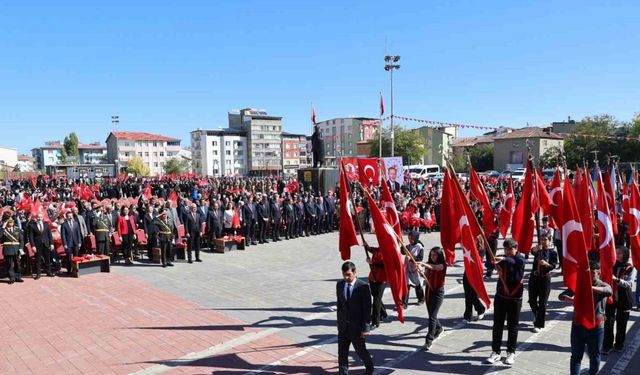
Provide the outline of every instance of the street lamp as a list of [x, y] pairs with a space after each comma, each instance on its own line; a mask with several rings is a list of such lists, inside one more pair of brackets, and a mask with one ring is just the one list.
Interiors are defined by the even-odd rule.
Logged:
[[111, 121], [114, 126], [116, 131], [117, 131], [117, 127], [119, 123], [119, 116], [115, 115], [111, 116]]
[[393, 87], [393, 71], [399, 69], [401, 65], [396, 64], [400, 59], [400, 55], [387, 55], [384, 57], [385, 63], [385, 71], [390, 72], [390, 83], [391, 87], [390, 94], [390, 108], [391, 130], [390, 134], [391, 142], [391, 156], [394, 157], [394, 117], [393, 113], [394, 108]]

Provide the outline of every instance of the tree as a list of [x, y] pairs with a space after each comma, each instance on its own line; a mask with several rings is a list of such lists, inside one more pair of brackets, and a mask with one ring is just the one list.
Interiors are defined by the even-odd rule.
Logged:
[[77, 136], [74, 131], [64, 138], [63, 145], [63, 149], [66, 153], [66, 158], [72, 158], [77, 160], [79, 156], [79, 147], [78, 149], [79, 141]]
[[558, 147], [554, 146], [546, 150], [544, 154], [540, 156], [540, 168], [553, 168], [558, 164], [562, 163], [561, 154], [562, 156], [562, 149]]
[[592, 151], [598, 151], [602, 161], [607, 154], [617, 154], [616, 147], [619, 147], [616, 140], [604, 138], [581, 136], [579, 135], [612, 136], [616, 135], [616, 129], [622, 128], [620, 123], [612, 116], [604, 114], [595, 116], [587, 117], [576, 123], [576, 128], [574, 132], [578, 137], [571, 137], [566, 140], [564, 145], [567, 167], [571, 169], [578, 167], [583, 167], [583, 160], [589, 160], [593, 158]]
[[478, 144], [474, 146], [469, 149], [469, 155], [473, 168], [477, 171], [485, 171], [493, 169], [493, 165], [494, 143], [488, 144]]
[[181, 160], [177, 158], [172, 158], [167, 161], [164, 165], [164, 174], [180, 174], [189, 172], [189, 162], [186, 160]]
[[[410, 129], [405, 129], [399, 125], [394, 125], [394, 156], [403, 156], [403, 163], [406, 164], [410, 163], [419, 164], [415, 161], [422, 161], [425, 151], [425, 140], [420, 136], [418, 132]], [[379, 131], [370, 143], [370, 156], [375, 157], [379, 156]], [[391, 138], [383, 136], [382, 143], [382, 156], [384, 157], [391, 156]]]
[[135, 157], [127, 161], [127, 172], [137, 177], [142, 176], [147, 176], [150, 174], [150, 170], [149, 166], [145, 163], [141, 157]]

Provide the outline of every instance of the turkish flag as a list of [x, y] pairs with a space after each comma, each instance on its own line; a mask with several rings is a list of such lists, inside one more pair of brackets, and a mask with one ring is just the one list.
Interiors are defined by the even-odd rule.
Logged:
[[356, 158], [342, 158], [341, 163], [347, 175], [347, 177], [349, 181], [354, 181], [358, 180], [358, 163]]
[[237, 208], [235, 209], [234, 210], [234, 214], [233, 214], [231, 227], [235, 229], [236, 228], [240, 228], [240, 216], [239, 216]]
[[535, 175], [536, 179], [537, 197], [540, 207], [542, 211], [545, 216], [551, 216], [551, 212], [552, 202], [549, 193], [547, 192], [545, 183], [540, 171], [539, 169]]
[[455, 245], [460, 242], [460, 232], [458, 224], [454, 205], [452, 204], [454, 195], [453, 194], [456, 190], [452, 184], [455, 183], [451, 177], [449, 170], [446, 168], [443, 183], [441, 202], [448, 202], [441, 205], [440, 220], [440, 237], [442, 246], [444, 250], [447, 264], [453, 265], [455, 261]]
[[167, 199], [169, 200], [177, 203], [179, 198], [177, 192], [174, 190], [172, 190], [169, 195]]
[[[609, 285], [613, 285], [613, 268], [616, 261], [616, 255], [613, 226], [610, 213], [610, 209], [606, 195], [607, 193], [604, 187], [601, 173], [599, 169], [597, 173], [599, 190], [598, 191], [597, 217], [598, 223], [598, 232], [601, 272], [601, 279]], [[614, 302], [610, 296], [607, 303]]]
[[592, 285], [587, 253], [588, 248], [583, 233], [583, 227], [574, 196], [571, 184], [565, 182], [563, 192], [563, 222], [562, 226], [563, 248], [564, 255], [563, 260], [563, 278], [565, 286], [571, 290], [574, 294], [573, 302], [574, 308], [574, 323], [575, 323], [587, 329], [591, 329], [595, 327], [594, 303], [593, 298]]
[[[560, 173], [557, 167], [551, 184], [550, 198], [551, 200], [550, 213], [553, 220], [554, 226], [556, 229], [560, 228], [562, 221], [562, 183]], [[560, 198], [556, 198], [557, 195]]]
[[578, 169], [576, 177], [576, 201], [578, 212], [580, 215], [583, 226], [583, 233], [588, 249], [593, 250], [594, 230], [593, 231], [594, 222], [593, 213], [595, 202], [595, 198], [592, 194], [589, 172]]
[[503, 199], [503, 203], [499, 215], [499, 220], [500, 232], [503, 238], [506, 238], [506, 234], [511, 224], [515, 203], [514, 205], [515, 200], [513, 192], [513, 182], [510, 177], [506, 193]]
[[527, 161], [525, 176], [522, 192], [522, 196], [517, 206], [513, 217], [511, 230], [513, 238], [517, 241], [519, 250], [527, 255], [530, 252], [533, 240], [533, 234], [535, 227], [535, 213], [538, 207], [534, 191], [534, 185], [533, 176], [535, 173], [532, 169], [531, 162]]
[[357, 161], [358, 161], [359, 179], [362, 185], [366, 188], [369, 188], [371, 184], [377, 186], [379, 182], [379, 175], [378, 158], [358, 158]]
[[349, 197], [349, 191], [347, 185], [348, 184], [345, 171], [340, 163], [339, 168], [339, 193], [340, 207], [339, 230], [339, 249], [342, 260], [348, 260], [351, 256], [351, 246], [355, 246], [358, 245], [357, 235], [355, 229], [352, 215], [353, 211]]
[[403, 263], [397, 236], [394, 230], [384, 217], [369, 193], [367, 195], [372, 219], [379, 248], [382, 253], [384, 267], [398, 314], [398, 320], [404, 323], [403, 304], [402, 297], [408, 293]]
[[473, 167], [471, 167], [469, 172], [470, 180], [470, 192], [472, 197], [476, 200], [480, 202], [483, 208], [483, 213], [482, 222], [485, 236], [489, 236], [495, 229], [495, 223], [493, 211], [489, 199], [482, 183]]
[[614, 236], [617, 236], [618, 232], [617, 217], [617, 211], [615, 199], [616, 199], [615, 190], [612, 181], [615, 181], [615, 175], [611, 176], [607, 170], [603, 178], [603, 183], [599, 183], [598, 187], [599, 186], [604, 188], [606, 198], [609, 209], [609, 212], [612, 224], [613, 232]]
[[633, 263], [636, 269], [640, 270], [640, 194], [635, 180], [632, 180], [631, 184], [628, 188], [628, 212], [627, 217], [629, 225], [630, 247]]
[[384, 203], [385, 211], [387, 220], [390, 224], [399, 237], [402, 237], [402, 232], [399, 220], [399, 216], [395, 204], [395, 202], [391, 194], [386, 181], [381, 184], [382, 188], [382, 195], [381, 199]]
[[473, 232], [470, 223], [476, 221], [470, 214], [471, 209], [467, 200], [463, 195], [461, 190], [457, 190], [454, 194], [453, 205], [455, 206], [457, 222], [460, 233], [460, 239], [463, 250], [465, 272], [469, 283], [479, 297], [488, 309], [491, 302], [486, 290], [483, 278], [484, 270], [483, 262], [479, 254], [476, 244], [477, 237]]

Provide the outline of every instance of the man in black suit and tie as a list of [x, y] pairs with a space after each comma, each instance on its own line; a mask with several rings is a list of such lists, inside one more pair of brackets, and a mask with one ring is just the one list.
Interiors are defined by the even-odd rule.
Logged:
[[75, 220], [72, 212], [68, 211], [65, 215], [66, 219], [61, 228], [61, 235], [63, 246], [65, 250], [67, 261], [67, 273], [71, 274], [72, 256], [78, 256], [80, 247], [82, 240], [82, 236], [79, 224]]
[[280, 205], [279, 196], [278, 194], [275, 194], [271, 200], [270, 209], [270, 213], [272, 224], [272, 238], [274, 242], [280, 241], [280, 234], [282, 218], [282, 213]]
[[263, 244], [264, 243], [268, 243], [266, 236], [268, 224], [270, 217], [268, 204], [266, 195], [260, 199], [259, 197], [259, 202], [257, 206], [257, 215], [258, 231], [258, 235], [257, 235], [259, 243]]
[[400, 191], [400, 185], [398, 181], [397, 183], [397, 169], [395, 166], [391, 166], [393, 167], [388, 168], [387, 175], [388, 177], [387, 184], [391, 192], [395, 192]]
[[246, 200], [246, 204], [242, 207], [244, 220], [243, 221], [245, 228], [246, 245], [256, 245], [255, 227], [256, 223], [257, 215], [257, 210], [256, 205], [253, 200], [253, 196], [250, 195]]
[[36, 215], [35, 220], [30, 221], [28, 225], [28, 239], [31, 246], [36, 254], [35, 259], [36, 276], [35, 277], [36, 280], [40, 278], [41, 270], [41, 260], [44, 259], [45, 269], [47, 276], [52, 277], [54, 276], [51, 269], [52, 257], [52, 251], [54, 248], [52, 234], [48, 224], [43, 221], [44, 215], [40, 212]]
[[353, 344], [357, 354], [364, 363], [366, 369], [364, 374], [373, 374], [374, 368], [373, 362], [370, 354], [366, 347], [365, 339], [370, 333], [371, 308], [372, 300], [369, 284], [357, 278], [356, 273], [356, 267], [354, 263], [347, 261], [342, 266], [342, 271], [343, 279], [336, 284], [337, 302], [338, 344], [338, 354], [339, 374], [344, 375], [348, 374], [348, 361], [350, 344]]
[[207, 228], [209, 235], [209, 244], [215, 244], [215, 239], [222, 237], [222, 232], [223, 222], [220, 217], [219, 212], [219, 205], [218, 201], [211, 200], [211, 205], [208, 210], [207, 219]]
[[336, 211], [336, 205], [334, 196], [333, 191], [329, 191], [327, 196], [324, 201], [325, 205], [326, 217], [326, 232], [333, 232], [334, 228], [334, 219]]
[[185, 226], [186, 234], [188, 241], [188, 263], [193, 263], [192, 258], [192, 251], [195, 250], [196, 262], [203, 262], [200, 258], [201, 235], [200, 214], [197, 209], [197, 206], [194, 202], [190, 207], [190, 211], [185, 217]]

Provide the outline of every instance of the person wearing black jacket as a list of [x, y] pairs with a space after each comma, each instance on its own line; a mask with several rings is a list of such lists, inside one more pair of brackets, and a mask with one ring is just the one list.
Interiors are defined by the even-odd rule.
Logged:
[[371, 258], [366, 260], [370, 266], [370, 272], [368, 278], [373, 300], [371, 319], [371, 330], [379, 327], [381, 319], [386, 319], [387, 315], [386, 308], [382, 302], [382, 298], [387, 284], [387, 277], [381, 252], [378, 247], [370, 247], [366, 242], [364, 245], [366, 251], [370, 252], [372, 254]]
[[245, 225], [245, 233], [246, 241], [247, 245], [257, 245], [255, 230], [256, 232], [257, 212], [257, 208], [252, 195], [247, 198], [247, 203], [243, 206], [244, 218], [243, 224]]
[[312, 234], [316, 234], [314, 230], [316, 219], [316, 214], [317, 216], [315, 205], [313, 201], [313, 197], [307, 196], [304, 201], [305, 226], [305, 233], [307, 237]]
[[283, 207], [285, 221], [286, 225], [286, 232], [285, 232], [287, 240], [294, 238], [295, 230], [295, 216], [294, 209], [292, 205], [289, 196], [284, 201], [284, 209]]
[[158, 247], [156, 239], [157, 239], [157, 228], [154, 224], [153, 206], [148, 206], [144, 215], [143, 220], [143, 227], [144, 231], [147, 236], [147, 253], [150, 260], [152, 259], [152, 248]]
[[52, 277], [54, 276], [52, 272], [52, 252], [54, 248], [52, 234], [48, 224], [43, 221], [44, 215], [40, 211], [36, 216], [35, 220], [30, 221], [28, 225], [28, 239], [31, 246], [36, 254], [35, 261], [36, 274], [35, 279], [39, 279], [41, 272], [41, 260], [44, 259], [45, 271], [47, 276]]
[[320, 196], [316, 198], [316, 212], [317, 218], [316, 222], [315, 229], [316, 234], [321, 234], [325, 233], [326, 213], [323, 198]]
[[[606, 305], [605, 313], [606, 313], [604, 337], [602, 353], [607, 354], [613, 349], [619, 352], [623, 351], [626, 334], [627, 323], [629, 318], [630, 311], [633, 306], [633, 297], [632, 289], [635, 271], [633, 266], [629, 262], [630, 255], [628, 247], [618, 247], [616, 250], [616, 261], [613, 271], [613, 303]], [[614, 338], [614, 324], [616, 329]]]
[[305, 210], [301, 195], [296, 195], [296, 201], [294, 204], [294, 209], [296, 220], [296, 233], [295, 237], [297, 238], [303, 236], [304, 236], [305, 216]]
[[365, 339], [370, 333], [371, 305], [371, 293], [369, 284], [357, 278], [356, 273], [356, 267], [354, 263], [347, 261], [342, 266], [342, 270], [343, 280], [337, 282], [336, 286], [337, 306], [338, 344], [338, 358], [339, 374], [344, 375], [348, 374], [349, 360], [349, 349], [352, 343], [358, 355], [365, 365], [365, 374], [373, 374], [374, 368], [373, 361], [369, 352], [366, 347]]
[[328, 232], [334, 232], [334, 220], [336, 212], [336, 204], [333, 192], [329, 191], [327, 196], [324, 201], [325, 208], [326, 214], [326, 221], [325, 230]]
[[23, 251], [23, 240], [22, 231], [14, 225], [14, 220], [10, 217], [0, 230], [0, 242], [3, 246], [3, 255], [8, 268], [9, 284], [13, 284], [15, 282], [23, 282], [21, 275], [20, 264], [19, 259], [21, 251]]
[[545, 327], [546, 305], [549, 297], [551, 284], [551, 271], [557, 267], [558, 261], [558, 257], [556, 252], [551, 245], [551, 237], [542, 234], [539, 238], [539, 245], [533, 248], [532, 251], [534, 258], [528, 286], [529, 296], [529, 303], [531, 310], [534, 315], [534, 326], [533, 331], [536, 333]]
[[219, 205], [218, 201], [211, 200], [211, 205], [208, 211], [206, 220], [207, 224], [207, 230], [209, 234], [209, 243], [214, 244], [216, 239], [222, 237], [222, 233], [223, 221], [220, 216]]
[[279, 196], [278, 194], [274, 194], [273, 198], [271, 199], [270, 206], [270, 215], [272, 226], [272, 240], [275, 242], [280, 241], [280, 234], [282, 219], [282, 213], [280, 205]]
[[188, 263], [192, 263], [192, 251], [196, 250], [195, 251], [195, 257], [196, 262], [203, 262], [200, 258], [201, 237], [200, 212], [198, 212], [196, 204], [192, 204], [190, 212], [185, 216], [185, 230], [188, 241], [188, 249], [187, 253], [188, 257]]
[[499, 278], [497, 282], [497, 289], [494, 301], [493, 332], [492, 337], [492, 353], [486, 362], [493, 364], [500, 360], [500, 355], [505, 318], [507, 322], [508, 337], [507, 342], [507, 355], [504, 363], [508, 365], [513, 365], [515, 358], [515, 354], [518, 332], [519, 317], [522, 305], [523, 286], [525, 262], [524, 258], [517, 250], [517, 242], [512, 239], [508, 239], [503, 242], [505, 258], [496, 258], [496, 268]]
[[267, 229], [270, 218], [269, 208], [268, 206], [267, 197], [265, 194], [260, 200], [257, 206], [258, 230], [258, 240], [260, 244], [266, 243], [270, 242], [266, 238]]

